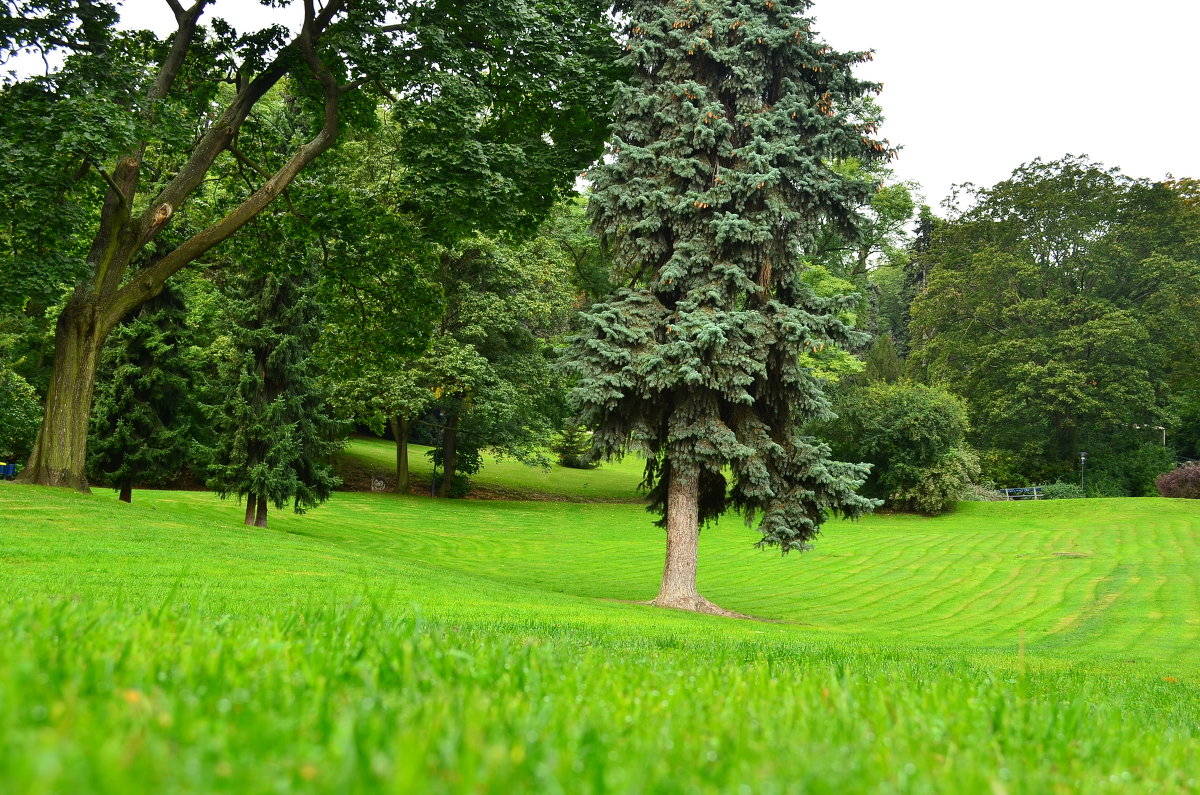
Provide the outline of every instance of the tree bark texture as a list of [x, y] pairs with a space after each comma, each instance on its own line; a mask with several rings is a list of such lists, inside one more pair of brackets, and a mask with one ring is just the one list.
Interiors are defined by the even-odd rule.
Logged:
[[409, 472], [408, 438], [410, 427], [410, 419], [398, 416], [394, 416], [390, 422], [391, 428], [396, 444], [396, 477], [395, 492], [401, 494], [409, 494], [411, 486]]
[[667, 524], [666, 556], [660, 590], [652, 605], [720, 615], [734, 616], [738, 614], [724, 610], [700, 595], [697, 588], [698, 545], [699, 537], [699, 473], [672, 464], [669, 475], [666, 518]]
[[669, 477], [666, 518], [667, 524], [666, 556], [660, 590], [653, 604], [660, 606], [695, 610], [697, 602], [700, 598], [696, 583], [699, 532], [698, 515], [699, 480], [695, 473], [682, 471], [682, 467], [671, 465]]
[[436, 495], [443, 498], [449, 497], [453, 486], [456, 472], [456, 453], [459, 418], [457, 414], [450, 414], [443, 436], [443, 476]]
[[265, 495], [258, 495], [256, 507], [255, 526], [262, 528], [267, 528], [268, 506]]
[[27, 484], [67, 487], [89, 492], [85, 471], [86, 445], [98, 358], [108, 330], [99, 325], [95, 305], [76, 294], [67, 304], [57, 321], [55, 339], [55, 365], [47, 397], [43, 421], [27, 466], [17, 480]]
[[248, 526], [255, 526], [255, 510], [256, 504], [255, 495], [248, 493], [245, 495], [246, 505], [244, 524]]
[[131, 503], [132, 491], [132, 485], [130, 482], [124, 482], [121, 486], [119, 494], [119, 500], [126, 503]]

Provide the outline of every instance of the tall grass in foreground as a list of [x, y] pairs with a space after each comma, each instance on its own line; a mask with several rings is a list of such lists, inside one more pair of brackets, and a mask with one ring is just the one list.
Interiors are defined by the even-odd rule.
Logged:
[[282, 606], [259, 617], [213, 615], [194, 606], [125, 604], [107, 609], [67, 599], [12, 602], [0, 609], [0, 791], [15, 793], [88, 792], [602, 792], [647, 793], [921, 792], [1016, 793], [1196, 790], [1200, 694], [1194, 686], [1165, 679], [1090, 675], [1061, 669], [994, 666], [905, 649], [785, 638], [701, 638], [672, 632], [669, 612], [658, 632], [624, 633], [620, 628], [540, 622], [532, 618], [504, 625], [491, 621], [440, 623], [366, 599], [337, 606]]

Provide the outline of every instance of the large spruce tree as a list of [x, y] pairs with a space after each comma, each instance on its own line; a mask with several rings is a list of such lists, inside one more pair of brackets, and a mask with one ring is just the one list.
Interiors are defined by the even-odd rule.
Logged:
[[282, 509], [290, 499], [299, 513], [326, 500], [339, 481], [332, 473], [329, 456], [340, 447], [338, 423], [330, 417], [311, 351], [321, 327], [320, 307], [315, 299], [317, 274], [313, 265], [296, 262], [290, 270], [277, 263], [267, 272], [238, 274], [230, 281], [232, 337], [236, 353], [222, 375], [226, 399], [212, 410], [219, 434], [207, 484], [225, 497], [232, 493], [246, 500], [245, 524], [267, 527], [268, 504]]
[[168, 287], [112, 333], [104, 350], [98, 376], [98, 386], [91, 420], [88, 465], [89, 477], [118, 489], [122, 501], [131, 502], [133, 484], [161, 484], [173, 480], [190, 460], [198, 409], [192, 398], [192, 368], [186, 357], [187, 336], [186, 311], [181, 296]]
[[858, 335], [838, 318], [846, 300], [817, 298], [800, 282], [801, 257], [830, 223], [849, 236], [876, 185], [831, 168], [837, 159], [875, 160], [891, 154], [870, 123], [853, 115], [854, 100], [879, 87], [854, 78], [852, 67], [870, 54], [833, 52], [812, 34], [806, 0], [628, 2], [628, 61], [635, 74], [621, 92], [613, 160], [595, 169], [591, 208], [595, 229], [605, 237], [618, 267], [631, 275], [631, 284], [588, 311], [572, 352], [579, 380], [575, 395], [593, 428], [595, 452], [609, 457], [636, 450], [648, 457], [645, 486], [667, 532], [666, 562], [657, 605], [722, 613], [696, 591], [698, 528], [732, 506], [752, 522], [760, 518], [761, 544], [803, 550], [832, 512], [855, 518], [874, 504], [856, 493], [867, 468], [831, 460], [828, 446], [804, 433], [805, 422], [830, 414], [820, 383], [802, 363], [806, 351], [857, 342]]

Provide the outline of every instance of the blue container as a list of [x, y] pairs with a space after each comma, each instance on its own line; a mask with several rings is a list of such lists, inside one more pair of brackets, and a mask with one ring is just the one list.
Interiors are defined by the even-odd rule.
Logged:
[[12, 479], [15, 475], [15, 468], [16, 464], [15, 461], [0, 461], [0, 479]]

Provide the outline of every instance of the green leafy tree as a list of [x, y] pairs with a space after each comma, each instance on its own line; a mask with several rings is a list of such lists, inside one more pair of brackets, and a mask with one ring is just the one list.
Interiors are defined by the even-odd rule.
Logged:
[[328, 413], [326, 396], [310, 353], [321, 328], [320, 307], [316, 301], [317, 273], [312, 264], [301, 259], [290, 269], [277, 268], [266, 272], [247, 272], [230, 280], [232, 338], [234, 355], [222, 372], [225, 400], [210, 409], [218, 434], [207, 483], [224, 498], [233, 493], [246, 501], [245, 524], [266, 527], [269, 504], [282, 509], [290, 500], [298, 514], [328, 499], [338, 482], [331, 470], [331, 457], [341, 446], [341, 426]]
[[568, 256], [574, 271], [573, 281], [580, 293], [581, 302], [598, 300], [609, 294], [616, 286], [617, 274], [613, 272], [613, 265], [599, 239], [591, 229], [586, 214], [587, 200], [585, 196], [577, 196], [557, 204], [541, 234], [548, 236]]
[[1012, 178], [978, 194], [973, 208], [939, 227], [922, 258], [929, 266], [926, 287], [912, 304], [912, 370], [966, 398], [972, 415], [973, 441], [982, 450], [988, 477], [998, 480], [1048, 481], [1073, 478], [1080, 449], [1108, 448], [1110, 462], [1150, 440], [1135, 427], [1173, 426], [1172, 394], [1194, 379], [1194, 365], [1180, 352], [1195, 350], [1197, 327], [1179, 319], [1195, 316], [1200, 278], [1200, 241], [1196, 213], [1169, 186], [1131, 180], [1082, 158], [1070, 157], [1051, 163], [1036, 161], [1015, 170]]
[[827, 423], [822, 430], [832, 441], [835, 454], [871, 463], [872, 470], [862, 489], [864, 494], [886, 500], [889, 507], [935, 514], [953, 507], [979, 475], [979, 458], [967, 447], [965, 442], [969, 424], [964, 402], [942, 389], [905, 381], [881, 382], [844, 389], [833, 407], [838, 419]]
[[552, 449], [557, 455], [560, 464], [565, 467], [579, 469], [593, 469], [599, 464], [590, 457], [592, 447], [590, 434], [584, 426], [574, 421], [567, 421], [555, 440]]
[[666, 564], [656, 604], [692, 610], [719, 611], [696, 591], [698, 527], [732, 507], [752, 522], [760, 519], [761, 544], [803, 550], [832, 512], [856, 517], [874, 504], [854, 491], [867, 472], [864, 466], [831, 461], [828, 447], [802, 430], [806, 422], [829, 413], [821, 384], [800, 359], [813, 348], [848, 347], [862, 341], [837, 315], [850, 301], [818, 298], [801, 279], [802, 257], [832, 223], [849, 238], [876, 184], [830, 167], [837, 160], [875, 161], [888, 157], [887, 146], [873, 139], [874, 126], [854, 114], [855, 102], [878, 87], [855, 79], [851, 68], [869, 55], [835, 52], [815, 39], [805, 15], [809, 2], [628, 2], [628, 61], [636, 72], [621, 92], [612, 161], [595, 169], [591, 213], [619, 272], [629, 273], [631, 285], [589, 309], [570, 351], [578, 381], [574, 394], [601, 456], [644, 453], [650, 506], [667, 530]]
[[89, 476], [118, 490], [122, 501], [131, 502], [133, 484], [161, 484], [174, 480], [192, 459], [194, 427], [199, 419], [198, 407], [192, 399], [194, 375], [184, 347], [188, 345], [185, 307], [178, 293], [168, 288], [143, 306], [133, 318], [118, 327], [110, 336], [102, 357], [90, 431]]
[[41, 403], [34, 388], [18, 374], [4, 366], [0, 366], [0, 459], [7, 462], [20, 459], [30, 451], [35, 440], [42, 409]]
[[903, 359], [899, 356], [893, 339], [889, 333], [876, 338], [864, 357], [864, 368], [863, 375], [869, 382], [894, 382], [904, 378], [905, 368]]
[[[304, 20], [294, 35], [278, 25], [244, 35], [219, 18], [203, 26], [211, 0], [167, 0], [178, 27], [167, 39], [119, 27], [116, 1], [77, 3], [15, 0], [6, 4], [0, 34], [0, 58], [22, 49], [63, 55], [63, 68], [0, 87], [0, 167], [6, 188], [0, 196], [0, 305], [21, 306], [34, 296], [54, 305], [63, 284], [71, 286], [56, 323], [54, 366], [40, 435], [22, 477], [26, 482], [85, 488], [86, 438], [99, 353], [108, 334], [120, 320], [162, 290], [167, 280], [229, 239], [293, 185], [298, 175], [333, 146], [343, 128], [373, 127], [384, 106], [404, 132], [399, 146], [421, 204], [444, 208], [430, 219], [434, 234], [452, 237], [475, 225], [532, 226], [602, 148], [615, 49], [602, 4], [581, 0], [554, 3], [396, 2], [389, 0], [299, 0]], [[283, 140], [258, 119], [281, 95], [298, 132]]]
[[456, 476], [474, 474], [482, 464], [481, 452], [486, 448], [531, 465], [547, 466], [546, 450], [566, 410], [566, 384], [556, 364], [555, 340], [566, 332], [575, 304], [572, 257], [549, 235], [539, 235], [519, 244], [504, 244], [478, 235], [443, 253], [437, 278], [445, 297], [445, 312], [428, 353], [414, 364], [413, 373], [434, 392], [428, 408], [440, 433], [431, 456], [443, 472], [437, 495], [449, 496], [459, 483]]
[[16, 353], [27, 335], [19, 318], [0, 316], [0, 460], [11, 462], [23, 460], [31, 449], [36, 438], [42, 407], [35, 388], [15, 369], [26, 358]]

